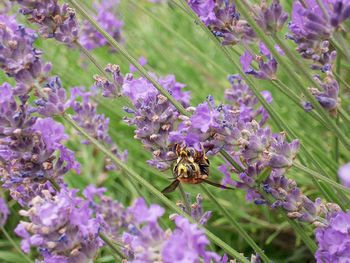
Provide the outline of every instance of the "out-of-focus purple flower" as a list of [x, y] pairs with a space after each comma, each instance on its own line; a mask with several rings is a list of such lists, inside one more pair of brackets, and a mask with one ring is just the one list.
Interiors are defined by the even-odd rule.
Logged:
[[213, 21], [216, 19], [214, 11], [215, 3], [215, 1], [213, 0], [189, 0], [188, 3], [188, 4], [199, 17], [203, 22], [206, 26], [210, 25], [212, 21]]
[[14, 89], [15, 95], [22, 95], [28, 93], [36, 84], [41, 82], [46, 79], [47, 76], [51, 69], [51, 64], [49, 63], [44, 64], [40, 59], [42, 52], [34, 48], [32, 44], [37, 38], [36, 34], [30, 29], [18, 24], [15, 15], [10, 17], [6, 15], [0, 15], [0, 68], [9, 76], [14, 78], [17, 84]]
[[106, 188], [96, 188], [91, 185], [84, 188], [83, 194], [89, 202], [90, 207], [95, 215], [99, 220], [101, 224], [101, 231], [112, 238], [116, 241], [121, 242], [122, 234], [122, 230], [128, 230], [133, 228], [134, 223], [133, 207], [125, 207], [119, 202], [109, 197], [102, 194], [106, 191]]
[[162, 258], [165, 263], [180, 262], [194, 262], [192, 263], [200, 262], [199, 259], [202, 258], [206, 262], [211, 262], [212, 259], [215, 262], [219, 262], [221, 258], [214, 252], [206, 251], [206, 246], [210, 243], [204, 234], [204, 230], [199, 230], [196, 224], [192, 224], [185, 218], [181, 216], [177, 216], [175, 219], [175, 223], [177, 227], [169, 239], [164, 245], [162, 251]]
[[256, 14], [255, 19], [259, 26], [266, 32], [270, 34], [273, 34], [282, 29], [287, 20], [288, 20], [289, 16], [287, 13], [283, 12], [283, 8], [280, 4], [280, 0], [273, 0], [270, 6], [268, 8], [266, 5], [266, 1], [261, 1], [261, 6], [255, 5], [254, 6], [255, 12]]
[[338, 169], [338, 176], [344, 185], [350, 188], [350, 162], [342, 166]]
[[[160, 170], [165, 170], [171, 167], [172, 161], [175, 155], [172, 145], [175, 143], [169, 139], [170, 134], [174, 129], [175, 122], [181, 118], [186, 118], [180, 115], [176, 108], [169, 102], [167, 98], [154, 88], [153, 84], [143, 77], [137, 78], [133, 78], [132, 74], [127, 74], [123, 82], [122, 90], [122, 94], [127, 95], [130, 99], [136, 109], [132, 109], [125, 107], [124, 109], [128, 114], [133, 114], [133, 118], [125, 117], [124, 120], [127, 124], [137, 126], [135, 138], [141, 140], [144, 148], [152, 152], [154, 159], [147, 162], [150, 165]], [[182, 90], [186, 85], [176, 82], [174, 75], [169, 75], [164, 78], [159, 78], [152, 73], [150, 73], [155, 80], [185, 107], [189, 107], [190, 92], [183, 92]]]
[[330, 22], [333, 27], [335, 27], [346, 20], [350, 17], [350, 2], [346, 0], [336, 0], [332, 2], [333, 6], [333, 9], [331, 15]]
[[8, 12], [12, 7], [12, 2], [10, 2], [7, 0], [0, 0], [0, 15], [5, 14], [9, 13]]
[[101, 242], [98, 236], [99, 230], [99, 223], [97, 219], [92, 217], [92, 211], [88, 206], [88, 201], [85, 201], [81, 198], [76, 196], [78, 190], [74, 189], [68, 191], [63, 188], [60, 192], [53, 195], [47, 191], [43, 193], [42, 197], [38, 196], [31, 200], [29, 204], [29, 210], [21, 210], [20, 215], [28, 218], [29, 222], [21, 221], [15, 230], [16, 234], [22, 237], [21, 247], [24, 252], [28, 252], [31, 246], [37, 247], [39, 252], [43, 255], [45, 262], [56, 259], [60, 262], [91, 262], [95, 257]]
[[139, 198], [136, 202], [133, 208], [135, 223], [129, 225], [129, 229], [124, 232], [122, 238], [122, 242], [127, 245], [122, 249], [127, 257], [129, 262], [140, 262], [149, 263], [161, 261], [166, 262], [182, 262], [197, 263], [201, 257], [206, 262], [210, 262], [211, 259], [216, 262], [220, 262], [220, 256], [213, 252], [206, 251], [206, 246], [210, 243], [205, 235], [203, 230], [199, 230], [196, 224], [192, 224], [186, 219], [176, 214], [175, 220], [176, 228], [172, 234], [170, 229], [163, 231], [158, 224], [158, 218], [163, 215], [164, 209], [158, 205], [154, 204], [148, 207], [143, 199]]
[[326, 227], [316, 229], [315, 232], [318, 243], [318, 249], [315, 254], [315, 257], [318, 263], [326, 262], [339, 263], [344, 262], [348, 262], [350, 257], [350, 238], [349, 234], [350, 230], [350, 210], [346, 213], [342, 211], [338, 211], [329, 221]]
[[[72, 117], [87, 133], [103, 144], [108, 145], [110, 149], [115, 155], [119, 159], [123, 162], [126, 162], [127, 157], [128, 153], [126, 149], [123, 153], [118, 152], [117, 146], [114, 143], [108, 132], [109, 126], [109, 118], [106, 118], [104, 114], [97, 114], [97, 104], [90, 99], [96, 95], [92, 92], [84, 92], [84, 87], [75, 87], [70, 89], [71, 97], [69, 101], [69, 106], [71, 106], [75, 113]], [[108, 157], [107, 160], [106, 169], [111, 170], [116, 169], [116, 164], [112, 162]], [[83, 140], [82, 143], [85, 144], [90, 144], [89, 140]], [[77, 100], [80, 96], [83, 101], [81, 102]]]
[[[97, 15], [93, 15], [94, 18], [101, 27], [111, 36], [121, 44], [124, 40], [121, 34], [121, 30], [124, 24], [120, 19], [120, 16], [118, 10], [119, 1], [106, 0], [102, 0], [93, 4], [93, 7], [96, 11]], [[82, 24], [79, 40], [82, 45], [89, 50], [96, 48], [102, 47], [109, 44], [107, 40], [86, 20]]]
[[[199, 193], [196, 197], [196, 202], [192, 203], [191, 206], [191, 217], [195, 220], [201, 225], [206, 225], [207, 221], [210, 219], [212, 212], [213, 211], [208, 211], [204, 212], [201, 203], [203, 199], [202, 195], [200, 194]], [[179, 201], [175, 204], [180, 207], [181, 207], [183, 211], [187, 213], [187, 210], [185, 205], [180, 201]], [[189, 194], [187, 194], [188, 201], [190, 202], [189, 198]], [[177, 214], [175, 214], [170, 217], [177, 216]]]
[[7, 218], [7, 217], [10, 213], [10, 212], [8, 208], [4, 199], [0, 197], [0, 227], [4, 226], [5, 222], [6, 224]]
[[54, 38], [59, 41], [68, 44], [72, 43], [78, 39], [79, 28], [74, 9], [70, 8], [68, 4], [64, 3], [62, 6], [58, 4], [57, 0], [11, 0], [17, 2], [21, 7], [18, 11], [24, 15], [29, 15], [28, 20], [33, 23], [37, 24], [39, 34], [45, 38]]

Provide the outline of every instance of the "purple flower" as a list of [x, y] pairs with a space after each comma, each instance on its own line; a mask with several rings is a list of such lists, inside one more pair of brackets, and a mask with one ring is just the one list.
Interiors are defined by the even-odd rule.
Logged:
[[163, 247], [162, 252], [162, 258], [165, 263], [178, 262], [194, 262], [192, 263], [200, 262], [199, 260], [201, 257], [204, 261], [209, 263], [212, 259], [215, 262], [219, 262], [221, 258], [214, 252], [206, 251], [206, 247], [211, 242], [207, 239], [204, 234], [204, 230], [199, 230], [196, 224], [192, 224], [185, 218], [181, 216], [177, 216], [175, 219], [175, 223], [177, 227], [169, 239]]
[[318, 249], [315, 256], [317, 263], [328, 262], [336, 263], [345, 262], [349, 261], [350, 255], [350, 238], [349, 234], [350, 230], [350, 210], [346, 213], [342, 211], [338, 211], [330, 220], [328, 225], [323, 228], [316, 229], [315, 232], [318, 243]]
[[203, 22], [207, 27], [214, 19], [215, 21], [215, 15], [213, 11], [215, 6], [215, 1], [213, 0], [189, 0], [188, 3], [188, 5], [192, 8], [194, 12], [196, 12], [199, 17]]
[[[124, 24], [120, 20], [120, 16], [118, 11], [118, 7], [119, 1], [102, 0], [98, 3], [94, 3], [93, 8], [96, 11], [97, 15], [93, 15], [93, 17], [102, 28], [111, 36], [117, 41], [121, 43], [125, 40], [123, 38], [121, 35], [121, 30]], [[109, 44], [107, 40], [85, 19], [82, 26], [79, 39], [82, 45], [89, 50], [97, 48], [102, 47]]]
[[47, 259], [60, 259], [60, 262], [88, 262], [94, 259], [101, 243], [98, 236], [99, 230], [99, 224], [96, 218], [92, 218], [92, 212], [88, 206], [88, 202], [75, 195], [79, 190], [73, 189], [69, 191], [63, 188], [59, 193], [52, 195], [48, 191], [44, 192], [42, 197], [38, 196], [33, 199], [29, 204], [29, 210], [21, 210], [20, 214], [25, 217], [28, 217], [29, 222], [21, 221], [15, 230], [16, 234], [22, 237], [21, 247], [23, 251], [27, 252], [30, 246], [38, 247], [38, 251], [42, 254], [46, 262]]
[[[127, 95], [132, 102], [135, 109], [124, 107], [125, 112], [133, 115], [133, 117], [125, 117], [124, 120], [128, 125], [136, 125], [135, 138], [141, 140], [144, 148], [152, 152], [154, 159], [146, 162], [157, 169], [164, 170], [170, 168], [175, 154], [173, 150], [173, 142], [169, 136], [174, 130], [174, 123], [181, 118], [186, 118], [185, 116], [181, 116], [175, 107], [169, 102], [167, 98], [158, 91], [148, 80], [143, 77], [137, 79], [128, 73], [123, 81], [122, 94]], [[189, 107], [189, 92], [183, 92], [182, 89], [186, 86], [175, 81], [174, 75], [169, 75], [164, 78], [158, 78], [152, 73], [150, 73], [158, 82], [166, 90], [185, 107]]]
[[24, 15], [30, 15], [29, 21], [38, 25], [38, 30], [39, 34], [46, 38], [54, 38], [59, 41], [68, 44], [72, 43], [78, 39], [79, 28], [74, 9], [70, 8], [68, 4], [66, 3], [61, 6], [58, 4], [56, 0], [14, 0], [22, 7], [18, 11]]
[[41, 51], [34, 48], [32, 44], [34, 43], [37, 37], [32, 30], [17, 24], [16, 17], [15, 15], [10, 17], [6, 15], [0, 15], [0, 47], [1, 45], [0, 54], [0, 67], [8, 76], [12, 77], [16, 80], [17, 84], [13, 91], [17, 95], [22, 95], [28, 93], [32, 87], [46, 78], [51, 69], [51, 64], [49, 63], [45, 64], [40, 61]]
[[[212, 212], [213, 211], [208, 211], [204, 212], [201, 203], [203, 199], [203, 198], [200, 193], [196, 197], [196, 202], [192, 203], [191, 206], [191, 217], [198, 222], [198, 224], [202, 225], [206, 225], [207, 221], [210, 219]], [[187, 213], [187, 210], [185, 205], [180, 201], [179, 201], [175, 204], [180, 207], [181, 207], [183, 211]], [[190, 202], [189, 194], [187, 194], [188, 201]], [[175, 214], [170, 217], [177, 216], [177, 214], [176, 214]]]
[[338, 171], [338, 176], [342, 182], [342, 184], [348, 187], [350, 187], [350, 162], [340, 167]]
[[154, 224], [157, 223], [158, 218], [162, 216], [164, 214], [165, 210], [160, 206], [156, 204], [153, 204], [148, 208], [144, 200], [145, 199], [140, 198], [135, 202], [134, 207], [134, 213], [135, 221], [139, 223], [145, 222], [150, 224]]
[[7, 217], [10, 213], [10, 212], [8, 208], [4, 199], [0, 197], [0, 227], [4, 226], [5, 222], [6, 224], [7, 218]]

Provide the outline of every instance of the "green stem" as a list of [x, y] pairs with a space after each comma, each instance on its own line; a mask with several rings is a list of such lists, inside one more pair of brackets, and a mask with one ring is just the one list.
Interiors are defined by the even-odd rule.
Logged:
[[113, 252], [117, 254], [121, 259], [126, 259], [126, 257], [122, 251], [121, 250], [119, 246], [114, 243], [106, 236], [102, 233], [99, 234], [99, 235], [102, 240], [111, 248]]
[[338, 112], [340, 116], [349, 128], [350, 126], [350, 117], [345, 110], [344, 110], [340, 107], [339, 109], [338, 107]]
[[342, 77], [341, 79], [340, 73], [336, 72], [333, 72], [333, 73], [337, 79], [337, 80], [343, 84], [343, 87], [349, 91], [350, 91], [350, 86]]
[[324, 182], [342, 191], [345, 193], [350, 194], [350, 189], [340, 184], [339, 184], [331, 179], [320, 174], [306, 167], [294, 162], [293, 165], [296, 168], [310, 175], [315, 178]]
[[226, 151], [222, 150], [220, 152], [223, 157], [239, 172], [244, 172], [244, 168], [240, 167], [242, 166], [234, 160]]
[[90, 22], [93, 27], [108, 41], [113, 48], [114, 48], [134, 66], [139, 71], [141, 75], [148, 79], [155, 87], [164, 96], [178, 109], [181, 114], [188, 116], [189, 114], [180, 103], [171, 96], [168, 91], [163, 88], [151, 75], [149, 75], [145, 68], [140, 65], [134, 57], [133, 57], [112, 37], [100, 26], [76, 0], [67, 0], [84, 18]]
[[204, 192], [215, 205], [221, 212], [229, 221], [231, 224], [237, 231], [241, 237], [243, 237], [246, 241], [260, 256], [264, 262], [270, 262], [270, 260], [269, 259], [261, 249], [243, 228], [240, 223], [238, 223], [232, 215], [232, 214], [227, 211], [217, 200], [209, 190], [202, 184], [201, 183], [201, 188]]
[[337, 31], [333, 33], [333, 38], [331, 39], [331, 43], [335, 46], [338, 52], [342, 53], [348, 62], [350, 62], [350, 51], [347, 43], [343, 37], [340, 31]]
[[[172, 202], [168, 199], [150, 183], [127, 166], [120, 160], [111, 152], [95, 139], [82, 129], [69, 115], [65, 114], [61, 117], [75, 129], [83, 136], [88, 140], [98, 149], [114, 162], [122, 169], [126, 172], [126, 174], [134, 179], [139, 183], [145, 187], [148, 191], [160, 200], [164, 204], [175, 212], [185, 217], [192, 223], [197, 223], [195, 220], [185, 213], [178, 207]], [[247, 259], [239, 253], [218, 237], [202, 226], [198, 226], [199, 228], [203, 228], [208, 238], [210, 239], [230, 255], [239, 260], [246, 263], [249, 263]]]
[[178, 187], [182, 201], [184, 204], [186, 208], [187, 212], [187, 214], [191, 216], [191, 206], [189, 202], [185, 192], [182, 185], [180, 184]]
[[18, 246], [16, 243], [7, 232], [3, 226], [0, 226], [1, 230], [5, 236], [14, 248], [24, 257], [26, 261], [30, 263], [34, 263], [34, 261], [33, 261], [24, 253], [23, 252]]

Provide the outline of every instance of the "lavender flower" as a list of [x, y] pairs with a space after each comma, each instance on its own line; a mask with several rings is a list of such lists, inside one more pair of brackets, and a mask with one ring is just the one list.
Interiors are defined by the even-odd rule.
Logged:
[[0, 0], [0, 15], [3, 14], [9, 13], [8, 12], [12, 7], [12, 3], [7, 0]]
[[[55, 122], [52, 118], [41, 119], [32, 115], [36, 110], [24, 101], [18, 105], [13, 96], [11, 87], [6, 82], [0, 89], [7, 92], [0, 92], [0, 142], [1, 140], [0, 155], [1, 164], [0, 169], [0, 176], [3, 183], [3, 187], [9, 188], [13, 198], [17, 200], [21, 205], [25, 205], [29, 197], [43, 187], [48, 189], [48, 186], [41, 186], [35, 185], [44, 183], [48, 179], [61, 181], [60, 177], [72, 168], [79, 172], [80, 164], [76, 162], [72, 151], [63, 146], [61, 141], [70, 138], [65, 134], [63, 125]], [[32, 194], [30, 188], [33, 187]]]
[[228, 2], [230, 1], [216, 0], [189, 0], [188, 3], [195, 13], [196, 13], [206, 26], [209, 26], [215, 36], [224, 38], [223, 39], [222, 45], [234, 45], [240, 43], [242, 40], [246, 42], [251, 43], [256, 40], [256, 36], [254, 32], [247, 22], [243, 19], [237, 11], [233, 3]]
[[[210, 218], [212, 213], [212, 211], [208, 211], [204, 212], [201, 203], [203, 199], [203, 197], [199, 193], [196, 197], [196, 202], [192, 203], [191, 206], [191, 217], [198, 222], [198, 224], [202, 225], [204, 226]], [[180, 201], [179, 201], [175, 204], [180, 207], [181, 207], [183, 211], [187, 213], [187, 210], [185, 205]], [[169, 217], [172, 218], [173, 218], [177, 216], [177, 214], [174, 214]], [[190, 202], [189, 194], [187, 194], [188, 201]]]
[[255, 19], [259, 26], [266, 32], [270, 34], [274, 34], [275, 32], [280, 31], [283, 27], [289, 16], [288, 14], [284, 12], [279, 0], [273, 0], [270, 6], [268, 8], [266, 5], [266, 0], [262, 0], [260, 6], [256, 5], [254, 5], [255, 13], [256, 11], [257, 15]]
[[[97, 3], [94, 3], [93, 7], [96, 11], [97, 14], [94, 18], [102, 28], [118, 42], [123, 42], [124, 40], [121, 35], [121, 30], [124, 22], [120, 21], [120, 16], [118, 12], [118, 7], [119, 1], [102, 0]], [[85, 20], [82, 25], [81, 32], [79, 39], [82, 45], [89, 50], [107, 45], [108, 41], [87, 21]]]
[[10, 212], [8, 208], [4, 199], [0, 197], [0, 227], [4, 226], [5, 222], [6, 224], [7, 218], [7, 217], [10, 213]]
[[[321, 78], [319, 75], [315, 75], [314, 78], [319, 84], [323, 89], [323, 91], [321, 91], [316, 88], [309, 88], [309, 90], [316, 99], [324, 109], [328, 111], [332, 114], [336, 116], [337, 114], [337, 109], [339, 105], [340, 99], [338, 98], [339, 92], [339, 85], [337, 81], [335, 79], [331, 71], [327, 71], [326, 73], [327, 75], [322, 82]], [[302, 102], [302, 104], [305, 110], [309, 111], [313, 109], [313, 106], [308, 102]]]
[[[288, 26], [292, 34], [285, 37], [293, 40], [298, 46], [297, 51], [305, 58], [314, 60], [325, 55], [324, 45], [328, 46], [328, 41], [337, 29], [339, 23], [344, 22], [350, 15], [350, 7], [348, 2], [340, 0], [331, 1], [333, 8], [330, 7], [328, 3], [330, 1], [322, 0], [321, 2], [325, 8], [326, 16], [322, 11], [318, 4], [315, 0], [307, 0], [308, 9], [304, 7], [297, 1], [293, 2], [292, 21]], [[325, 62], [318, 60], [321, 64]]]
[[328, 262], [340, 263], [341, 262], [347, 262], [350, 257], [350, 238], [349, 234], [350, 228], [350, 210], [346, 213], [342, 211], [337, 212], [329, 219], [329, 223], [327, 226], [315, 230], [316, 237], [318, 241], [318, 249], [315, 256], [317, 263]]
[[51, 69], [51, 64], [40, 61], [42, 51], [35, 49], [32, 45], [37, 37], [32, 30], [17, 24], [16, 15], [9, 17], [6, 15], [0, 15], [0, 44], [2, 48], [0, 50], [0, 67], [9, 77], [14, 77], [17, 83], [15, 90], [15, 95], [22, 95], [28, 93], [36, 84], [41, 82], [46, 79], [47, 76]]
[[125, 207], [120, 203], [107, 196], [102, 194], [108, 189], [104, 188], [96, 188], [90, 185], [84, 189], [83, 194], [89, 202], [90, 208], [99, 220], [100, 221], [103, 233], [109, 236], [114, 240], [121, 242], [122, 230], [127, 230], [132, 229], [135, 223], [134, 220], [133, 207]]
[[54, 38], [58, 41], [68, 44], [72, 43], [78, 39], [79, 28], [78, 23], [76, 17], [75, 10], [69, 7], [66, 3], [61, 6], [58, 4], [57, 0], [11, 0], [16, 2], [22, 7], [18, 11], [24, 15], [29, 15], [29, 21], [38, 25], [38, 30], [39, 34], [45, 38]]
[[344, 186], [350, 187], [350, 162], [340, 167], [338, 171], [338, 176], [342, 182]]
[[[266, 47], [262, 42], [259, 42], [261, 56], [256, 56], [254, 59], [258, 64], [259, 68], [260, 71], [256, 71], [250, 66], [253, 60], [253, 59], [252, 55], [248, 52], [250, 51], [245, 51], [245, 54], [241, 56], [239, 60], [242, 66], [244, 73], [251, 75], [259, 79], [270, 80], [276, 79], [276, 75], [277, 67], [278, 63]], [[275, 47], [282, 55], [283, 53], [277, 45]], [[266, 62], [264, 61], [263, 56], [267, 58]]]
[[[172, 141], [169, 140], [169, 134], [174, 128], [174, 123], [182, 117], [173, 105], [168, 101], [166, 97], [156, 90], [150, 82], [143, 77], [136, 79], [130, 73], [125, 77], [121, 93], [128, 96], [136, 109], [124, 108], [127, 113], [133, 114], [133, 118], [124, 117], [124, 121], [128, 124], [137, 126], [136, 134], [135, 138], [141, 140], [144, 148], [152, 152], [154, 159], [148, 161], [148, 164], [158, 169], [163, 170], [169, 169], [172, 163], [171, 159], [174, 158], [175, 154], [172, 148]], [[184, 84], [176, 82], [174, 75], [168, 75], [164, 78], [158, 78], [152, 73], [150, 73], [158, 82], [166, 90], [185, 107], [189, 107], [190, 92], [183, 92]]]
[[88, 206], [88, 202], [75, 195], [79, 191], [75, 189], [70, 190], [62, 189], [59, 193], [53, 195], [47, 191], [43, 191], [43, 197], [35, 197], [29, 204], [29, 210], [21, 210], [20, 215], [28, 218], [29, 222], [21, 221], [15, 230], [16, 234], [22, 237], [21, 247], [24, 252], [29, 252], [30, 246], [38, 247], [38, 251], [42, 254], [45, 262], [91, 262], [96, 255], [101, 242], [98, 237], [99, 229], [99, 223], [97, 219], [92, 217], [92, 212]]
[[[186, 219], [181, 216], [176, 216], [175, 221], [177, 228], [173, 233], [169, 230], [163, 231], [159, 226], [157, 221], [159, 217], [163, 215], [164, 211], [159, 205], [153, 204], [148, 209], [144, 200], [140, 198], [136, 202], [134, 206], [134, 216], [136, 224], [126, 232], [123, 233], [123, 243], [127, 244], [124, 252], [128, 257], [130, 262], [154, 262], [190, 262], [197, 263], [201, 257], [206, 263], [213, 259], [215, 262], [219, 262], [220, 258], [216, 253], [206, 251], [205, 248], [209, 243], [202, 230], [198, 230], [196, 224], [192, 224]], [[142, 223], [146, 223], [142, 228], [138, 226]]]

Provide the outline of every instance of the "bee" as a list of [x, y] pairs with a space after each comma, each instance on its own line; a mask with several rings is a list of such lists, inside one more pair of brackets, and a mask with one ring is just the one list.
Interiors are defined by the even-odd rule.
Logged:
[[207, 183], [214, 186], [226, 189], [234, 190], [233, 188], [227, 187], [220, 184], [215, 183], [211, 181], [207, 180], [209, 176], [209, 169], [210, 163], [208, 158], [206, 157], [205, 152], [203, 146], [201, 152], [196, 150], [191, 147], [182, 147], [177, 143], [175, 150], [177, 157], [175, 166], [173, 168], [173, 173], [175, 180], [167, 187], [162, 191], [163, 194], [173, 192], [177, 188], [180, 183], [191, 184], [196, 184]]

